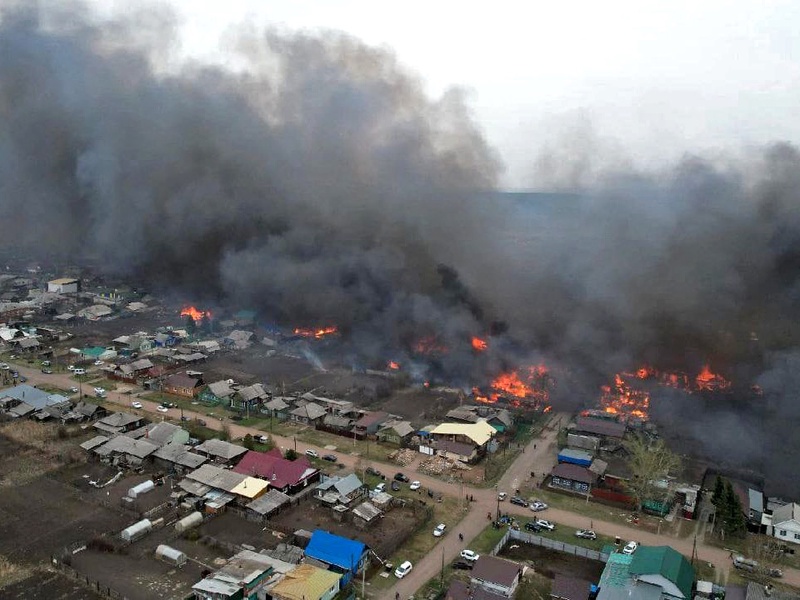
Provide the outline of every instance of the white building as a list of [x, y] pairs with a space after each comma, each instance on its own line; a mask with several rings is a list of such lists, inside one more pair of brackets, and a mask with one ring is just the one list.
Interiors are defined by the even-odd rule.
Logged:
[[790, 503], [774, 509], [772, 517], [772, 524], [773, 536], [783, 541], [800, 544], [800, 506], [796, 503]]
[[79, 291], [79, 280], [71, 278], [61, 278], [49, 281], [47, 291], [51, 293], [65, 294], [76, 293]]

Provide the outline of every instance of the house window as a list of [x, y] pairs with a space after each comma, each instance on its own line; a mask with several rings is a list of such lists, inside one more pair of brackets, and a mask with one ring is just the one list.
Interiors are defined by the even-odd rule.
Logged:
[[794, 539], [796, 540], [800, 540], [800, 535], [799, 533], [795, 533], [794, 535]]
[[780, 536], [787, 536], [787, 531], [785, 530], [780, 530], [779, 533]]

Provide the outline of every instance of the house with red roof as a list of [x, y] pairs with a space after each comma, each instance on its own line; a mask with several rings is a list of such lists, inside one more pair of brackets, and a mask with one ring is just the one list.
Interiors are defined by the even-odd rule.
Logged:
[[263, 479], [269, 482], [271, 488], [276, 489], [286, 494], [294, 494], [305, 488], [310, 484], [319, 481], [320, 473], [305, 457], [299, 457], [293, 461], [283, 458], [279, 449], [275, 448], [267, 452], [247, 451], [233, 470], [234, 472]]

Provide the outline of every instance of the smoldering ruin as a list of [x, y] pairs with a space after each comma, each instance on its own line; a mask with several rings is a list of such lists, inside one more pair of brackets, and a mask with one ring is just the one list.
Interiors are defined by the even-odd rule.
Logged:
[[[266, 321], [316, 327], [335, 324], [341, 332], [341, 353], [354, 363], [413, 360], [414, 344], [429, 335], [448, 351], [436, 357], [436, 376], [466, 389], [513, 365], [545, 363], [565, 373], [553, 400], [574, 406], [592, 402], [612, 374], [644, 364], [696, 373], [707, 363], [746, 390], [758, 384], [761, 395], [733, 392], [735, 400], [699, 401], [696, 395], [663, 401], [653, 416], [672, 425], [691, 419], [700, 453], [788, 478], [774, 459], [778, 445], [800, 455], [792, 430], [797, 422], [798, 301], [800, 152], [788, 142], [748, 151], [745, 158], [691, 156], [657, 173], [614, 172], [572, 195], [533, 196], [497, 193], [502, 165], [481, 134], [459, 89], [431, 99], [392, 54], [335, 32], [314, 34], [244, 28], [229, 35], [228, 47], [237, 69], [172, 60], [178, 42], [176, 17], [163, 7], [102, 20], [78, 2], [54, 2], [44, 6], [0, 2], [0, 205], [5, 245], [23, 253], [91, 262], [109, 273], [141, 281], [154, 289], [214, 305], [255, 308]], [[489, 341], [487, 351], [476, 353], [469, 342], [473, 335]]]

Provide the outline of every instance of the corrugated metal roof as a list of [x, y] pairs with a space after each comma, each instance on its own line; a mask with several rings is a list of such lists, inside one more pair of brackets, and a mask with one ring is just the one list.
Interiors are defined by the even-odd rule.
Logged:
[[687, 599], [691, 597], [691, 591], [694, 578], [694, 570], [685, 557], [669, 546], [648, 547], [639, 548], [633, 556], [629, 570], [631, 574], [643, 577], [647, 575], [658, 574], [674, 584]]
[[338, 588], [341, 575], [309, 564], [302, 564], [287, 572], [283, 579], [272, 588], [272, 594], [288, 600], [319, 600], [332, 588]]
[[344, 569], [355, 571], [367, 546], [362, 542], [342, 537], [317, 528], [313, 533], [309, 543], [305, 550], [306, 556], [320, 561], [324, 563], [337, 566]]
[[462, 435], [467, 437], [480, 446], [486, 444], [497, 431], [485, 421], [481, 421], [476, 423], [442, 423], [429, 432], [434, 435]]

